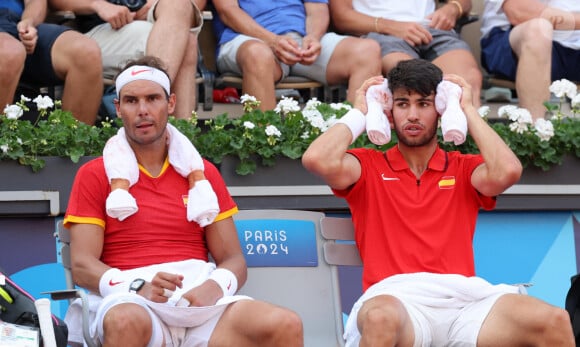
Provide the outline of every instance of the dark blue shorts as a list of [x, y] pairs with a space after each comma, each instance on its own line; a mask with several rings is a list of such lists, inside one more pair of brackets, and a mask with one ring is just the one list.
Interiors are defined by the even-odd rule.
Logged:
[[[486, 38], [481, 39], [481, 61], [482, 65], [487, 72], [498, 75], [511, 80], [515, 80], [517, 64], [517, 57], [513, 52], [509, 43], [509, 38], [510, 30], [503, 30], [499, 28], [494, 28]], [[553, 42], [552, 51], [552, 62], [551, 77], [553, 81], [565, 78], [572, 81], [580, 81], [580, 51], [563, 46], [557, 42]]]
[[[56, 76], [52, 63], [51, 52], [52, 47], [57, 38], [64, 32], [71, 29], [65, 26], [44, 23], [37, 26], [38, 36], [37, 44], [32, 54], [27, 55], [23, 72], [21, 77], [21, 81], [35, 85], [48, 85], [61, 84], [64, 82]], [[0, 32], [6, 32], [18, 40], [17, 24], [20, 20], [20, 16], [6, 9], [0, 8]]]

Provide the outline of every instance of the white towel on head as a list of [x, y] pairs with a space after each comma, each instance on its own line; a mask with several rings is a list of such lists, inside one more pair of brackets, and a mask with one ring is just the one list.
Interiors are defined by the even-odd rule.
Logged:
[[449, 142], [453, 141], [455, 145], [459, 145], [465, 142], [467, 134], [467, 119], [461, 107], [460, 102], [462, 91], [461, 86], [449, 81], [444, 80], [437, 86], [437, 94], [435, 100], [435, 105], [437, 110], [441, 115], [441, 127], [444, 141]]
[[[168, 154], [170, 163], [180, 175], [187, 177], [193, 170], [204, 170], [204, 166], [202, 158], [196, 149], [188, 138], [172, 125], [168, 123], [167, 128], [169, 136], [168, 140], [169, 150]], [[212, 223], [219, 212], [219, 205], [215, 194], [208, 180], [202, 180], [196, 182], [194, 187], [189, 190], [187, 208], [187, 220], [196, 222], [203, 227]]]
[[[120, 178], [128, 180], [130, 187], [138, 181], [139, 174], [139, 170], [136, 157], [127, 140], [124, 128], [120, 128], [117, 133], [108, 140], [103, 151], [103, 159], [105, 170], [110, 183], [113, 178]], [[110, 217], [118, 219], [122, 221], [139, 210], [135, 200], [129, 192], [122, 189], [116, 189], [109, 194], [106, 200], [106, 212]]]
[[366, 95], [367, 106], [368, 110], [366, 116], [366, 133], [371, 142], [377, 145], [382, 145], [388, 143], [391, 138], [391, 131], [389, 121], [384, 111], [392, 109], [392, 94], [388, 87], [388, 80], [385, 78], [382, 84], [378, 85], [374, 85], [368, 88]]

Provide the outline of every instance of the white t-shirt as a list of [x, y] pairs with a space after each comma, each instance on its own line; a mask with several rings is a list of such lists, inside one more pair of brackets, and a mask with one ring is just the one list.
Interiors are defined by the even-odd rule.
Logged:
[[[493, 28], [498, 27], [504, 29], [508, 29], [510, 25], [509, 21], [503, 11], [502, 7], [504, 0], [485, 0], [481, 29], [482, 37], [486, 37]], [[580, 49], [580, 30], [568, 31], [561, 31], [559, 30], [554, 32], [553, 40], [558, 42], [564, 46], [574, 49]], [[537, 0], [551, 7], [569, 11], [572, 12], [580, 12], [580, 0]]]
[[435, 11], [435, 1], [415, 0], [353, 0], [352, 4], [354, 9], [359, 12], [370, 16], [383, 18], [400, 21], [415, 22], [423, 22], [426, 17]]

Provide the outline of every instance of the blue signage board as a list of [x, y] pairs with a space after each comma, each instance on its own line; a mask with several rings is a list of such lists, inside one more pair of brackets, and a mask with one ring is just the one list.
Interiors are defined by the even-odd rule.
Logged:
[[236, 220], [236, 225], [241, 246], [248, 266], [253, 267], [316, 267], [318, 263], [316, 237], [316, 225], [310, 221], [274, 219], [252, 219], [250, 220]]

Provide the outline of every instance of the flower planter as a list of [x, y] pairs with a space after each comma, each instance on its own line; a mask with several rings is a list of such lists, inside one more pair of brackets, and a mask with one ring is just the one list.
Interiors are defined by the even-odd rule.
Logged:
[[302, 165], [299, 159], [294, 160], [286, 157], [280, 157], [276, 159], [276, 163], [272, 168], [258, 165], [254, 174], [242, 176], [234, 172], [239, 161], [236, 157], [224, 157], [220, 166], [220, 171], [231, 193], [240, 209], [278, 208], [283, 209], [297, 209], [321, 211], [338, 210], [348, 212], [348, 208], [344, 200], [333, 196], [329, 188], [322, 179], [308, 172]]
[[[55, 157], [43, 157], [46, 163], [45, 167], [38, 172], [33, 172], [30, 167], [21, 165], [15, 161], [0, 161], [0, 192], [15, 192], [4, 196], [4, 201], [0, 201], [0, 215], [46, 215], [51, 214], [48, 200], [37, 199], [25, 200], [29, 192], [39, 191], [44, 192], [58, 192], [58, 198], [59, 214], [64, 214], [67, 205], [70, 192], [74, 178], [79, 167], [95, 157], [82, 157], [78, 163], [73, 163], [69, 158]], [[16, 200], [11, 200], [10, 196], [14, 196]]]

